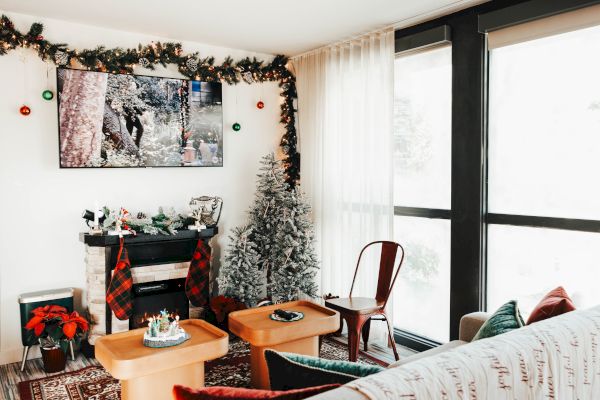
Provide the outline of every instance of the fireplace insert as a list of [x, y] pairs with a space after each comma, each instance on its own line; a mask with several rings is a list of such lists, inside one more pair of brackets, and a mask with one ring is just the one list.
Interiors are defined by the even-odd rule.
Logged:
[[135, 284], [133, 286], [133, 314], [129, 321], [129, 328], [133, 329], [147, 326], [147, 318], [158, 315], [161, 310], [167, 310], [174, 318], [177, 314], [181, 320], [189, 319], [189, 302], [185, 292], [185, 278], [176, 279]]

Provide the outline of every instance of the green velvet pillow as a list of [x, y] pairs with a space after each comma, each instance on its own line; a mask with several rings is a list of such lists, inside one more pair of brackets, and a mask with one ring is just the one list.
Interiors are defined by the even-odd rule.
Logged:
[[508, 332], [519, 328], [525, 325], [524, 321], [520, 314], [517, 304], [517, 301], [511, 300], [499, 308], [481, 327], [473, 339], [473, 341], [481, 339], [488, 338]]
[[268, 367], [271, 390], [283, 390], [298, 389], [335, 383], [344, 384], [361, 377], [373, 374], [384, 370], [383, 367], [359, 363], [335, 360], [331, 360], [291, 353], [278, 352], [271, 350], [265, 350], [265, 357]]

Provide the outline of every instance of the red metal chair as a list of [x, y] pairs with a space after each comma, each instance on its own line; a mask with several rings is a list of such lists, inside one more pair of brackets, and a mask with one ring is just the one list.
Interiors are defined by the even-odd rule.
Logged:
[[[358, 356], [361, 331], [364, 344], [364, 349], [366, 352], [369, 335], [371, 319], [386, 321], [388, 329], [388, 337], [393, 349], [395, 360], [399, 359], [393, 335], [393, 330], [385, 310], [386, 306], [404, 259], [404, 250], [400, 244], [389, 241], [376, 241], [366, 245], [360, 252], [348, 298], [337, 298], [324, 301], [325, 305], [340, 312], [341, 317], [347, 321], [348, 329], [349, 361], [356, 361]], [[377, 290], [375, 298], [352, 297], [353, 290], [361, 259], [366, 249], [375, 244], [381, 244], [381, 250]], [[399, 247], [402, 252], [395, 274], [394, 265]]]

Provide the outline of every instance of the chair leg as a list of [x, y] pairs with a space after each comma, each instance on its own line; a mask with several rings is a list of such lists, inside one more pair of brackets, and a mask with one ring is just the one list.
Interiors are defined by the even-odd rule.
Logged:
[[30, 346], [25, 346], [23, 349], [22, 361], [20, 371], [23, 372], [25, 367], [25, 363], [26, 363]]
[[348, 337], [349, 357], [349, 361], [356, 362], [358, 358], [359, 349], [360, 345], [360, 337], [363, 325], [369, 318], [369, 316], [352, 316], [350, 317], [346, 317], [346, 321], [348, 326]]
[[362, 329], [362, 337], [364, 345], [364, 351], [366, 352], [368, 349], [368, 342], [370, 330], [371, 319], [369, 317], [364, 323]]
[[349, 361], [353, 362], [357, 361], [359, 349], [360, 339], [360, 332], [361, 328], [360, 326], [359, 319], [355, 317], [351, 317], [346, 319], [348, 327], [348, 339], [349, 357]]
[[397, 350], [395, 341], [393, 335], [393, 329], [390, 322], [385, 313], [382, 314], [387, 324], [388, 330], [388, 336], [389, 340], [391, 343], [395, 359], [397, 361], [399, 360], [399, 356]]

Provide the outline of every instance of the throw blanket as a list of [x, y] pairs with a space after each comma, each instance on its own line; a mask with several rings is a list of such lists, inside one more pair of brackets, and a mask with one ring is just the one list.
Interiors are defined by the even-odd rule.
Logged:
[[373, 399], [403, 399], [407, 400], [452, 399], [580, 399], [600, 399], [600, 354], [598, 348], [600, 333], [600, 306], [588, 310], [576, 311], [533, 324], [493, 338], [483, 339], [447, 352], [384, 371], [352, 382], [346, 385]]

